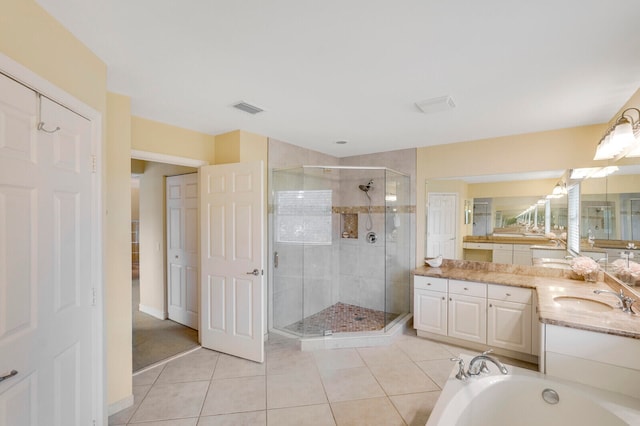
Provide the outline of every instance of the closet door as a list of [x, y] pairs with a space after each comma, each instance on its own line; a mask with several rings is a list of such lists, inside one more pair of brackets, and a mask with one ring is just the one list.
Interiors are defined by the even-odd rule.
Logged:
[[7, 379], [0, 381], [0, 425], [92, 425], [94, 386], [92, 368], [93, 353], [92, 342], [93, 293], [92, 282], [92, 199], [91, 122], [45, 98], [41, 98], [41, 117], [46, 131], [38, 130], [38, 97], [34, 92], [0, 74], [0, 375]]
[[169, 319], [194, 329], [198, 330], [198, 276], [198, 178], [197, 173], [183, 175], [166, 177], [167, 235], [167, 274], [168, 296], [168, 315]]

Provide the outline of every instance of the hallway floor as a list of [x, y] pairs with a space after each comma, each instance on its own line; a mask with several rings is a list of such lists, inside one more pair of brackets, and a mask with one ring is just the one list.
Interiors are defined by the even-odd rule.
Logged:
[[132, 317], [133, 321], [132, 338], [132, 367], [134, 372], [161, 361], [199, 346], [198, 341], [198, 331], [169, 320], [161, 320], [138, 310], [140, 299], [139, 280], [135, 278], [132, 282]]
[[260, 364], [201, 348], [187, 355], [133, 376], [135, 405], [110, 417], [108, 425], [171, 426], [257, 425], [420, 425], [424, 425], [454, 364], [448, 358], [461, 353], [473, 353], [468, 350], [434, 342], [408, 334], [399, 337], [392, 346], [300, 352], [297, 341], [273, 334], [265, 345], [267, 362]]

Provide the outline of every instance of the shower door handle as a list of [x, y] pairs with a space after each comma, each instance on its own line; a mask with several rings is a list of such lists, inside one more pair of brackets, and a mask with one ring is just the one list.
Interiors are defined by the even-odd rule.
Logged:
[[250, 272], [248, 272], [245, 274], [257, 276], [261, 274], [260, 273], [259, 268], [258, 270], [257, 268]]
[[274, 253], [274, 268], [278, 268], [279, 264], [279, 255], [277, 251], [275, 252]]

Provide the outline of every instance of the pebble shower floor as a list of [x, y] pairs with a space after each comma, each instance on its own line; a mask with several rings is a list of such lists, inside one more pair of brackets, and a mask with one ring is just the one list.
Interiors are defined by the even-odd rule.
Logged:
[[339, 302], [317, 313], [285, 327], [286, 329], [298, 334], [311, 335], [322, 335], [326, 330], [330, 330], [334, 333], [347, 332], [357, 332], [381, 330], [385, 327], [385, 314], [387, 317], [387, 323], [393, 321], [399, 314], [395, 314], [343, 303]]

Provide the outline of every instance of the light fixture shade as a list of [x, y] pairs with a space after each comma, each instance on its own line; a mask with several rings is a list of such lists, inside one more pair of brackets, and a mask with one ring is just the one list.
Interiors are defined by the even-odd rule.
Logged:
[[634, 147], [628, 152], [626, 156], [629, 157], [640, 157], [640, 140], [636, 138]]
[[613, 144], [612, 139], [611, 133], [608, 133], [600, 142], [597, 147], [595, 157], [594, 155], [594, 160], [606, 160], [614, 158], [619, 152]]
[[553, 189], [552, 194], [555, 195], [561, 195], [562, 193], [562, 188], [560, 184], [558, 183]]
[[623, 116], [618, 122], [615, 127], [613, 132], [612, 141], [616, 148], [617, 152], [616, 154], [620, 153], [629, 148], [635, 141], [632, 124]]

